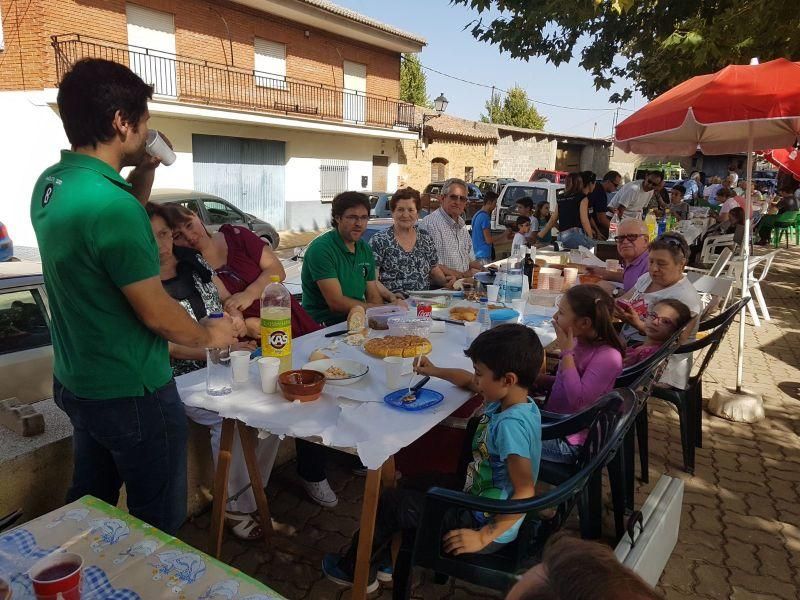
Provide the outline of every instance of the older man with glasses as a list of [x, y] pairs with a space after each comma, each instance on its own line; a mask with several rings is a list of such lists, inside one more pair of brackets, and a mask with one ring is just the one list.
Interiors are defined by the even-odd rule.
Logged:
[[481, 263], [475, 259], [471, 236], [462, 217], [468, 200], [468, 188], [466, 182], [457, 178], [450, 178], [443, 184], [440, 197], [440, 207], [422, 220], [420, 226], [428, 232], [433, 238], [439, 260], [439, 265], [446, 276], [452, 276], [458, 279], [471, 276], [482, 269]]
[[638, 180], [632, 181], [622, 186], [609, 204], [609, 208], [617, 212], [619, 218], [637, 218], [641, 219], [643, 215], [643, 211], [648, 205], [655, 191], [663, 181], [664, 178], [662, 173], [658, 171], [652, 171], [647, 173], [646, 177], [642, 180]]
[[619, 255], [623, 264], [623, 270], [612, 270], [594, 267], [587, 268], [593, 274], [603, 278], [609, 284], [603, 286], [610, 290], [618, 289], [621, 283], [622, 294], [633, 288], [640, 276], [648, 272], [648, 262], [649, 258], [648, 247], [648, 230], [642, 219], [624, 219], [619, 225], [617, 235], [615, 239]]

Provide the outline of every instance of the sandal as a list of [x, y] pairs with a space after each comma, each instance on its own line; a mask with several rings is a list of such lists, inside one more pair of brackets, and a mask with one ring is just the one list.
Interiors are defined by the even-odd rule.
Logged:
[[225, 516], [228, 522], [228, 526], [231, 532], [239, 539], [247, 541], [253, 541], [263, 538], [264, 534], [263, 530], [259, 522], [257, 513], [249, 514], [232, 513], [226, 511]]

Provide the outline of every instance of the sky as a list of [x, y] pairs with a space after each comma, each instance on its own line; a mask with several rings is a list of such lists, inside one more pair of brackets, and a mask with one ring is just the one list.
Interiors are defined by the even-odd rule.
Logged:
[[[558, 108], [537, 104], [537, 110], [548, 119], [546, 129], [553, 132], [587, 136], [605, 137], [610, 136], [616, 105], [608, 102], [609, 95], [625, 86], [618, 85], [609, 90], [595, 90], [591, 75], [577, 64], [577, 60], [556, 67], [541, 58], [533, 58], [526, 62], [501, 54], [497, 46], [476, 40], [465, 26], [477, 16], [476, 12], [462, 5], [451, 6], [448, 0], [334, 0], [339, 4], [385, 23], [425, 37], [427, 44], [420, 56], [423, 65], [460, 78], [507, 90], [517, 83], [526, 90], [530, 99], [570, 107], [597, 109], [590, 111]], [[428, 95], [432, 99], [443, 93], [448, 100], [447, 114], [477, 120], [485, 110], [485, 104], [492, 92], [488, 89], [460, 82], [426, 70]], [[643, 98], [637, 93], [634, 98], [622, 106], [628, 109], [620, 111], [620, 120], [644, 104]]]

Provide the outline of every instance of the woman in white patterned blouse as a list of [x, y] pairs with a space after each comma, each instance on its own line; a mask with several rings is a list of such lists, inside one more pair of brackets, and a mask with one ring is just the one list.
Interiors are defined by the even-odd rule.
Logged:
[[393, 226], [374, 235], [370, 241], [377, 268], [377, 277], [384, 286], [393, 293], [429, 289], [433, 287], [445, 287], [452, 284], [453, 278], [446, 276], [438, 265], [437, 253], [432, 237], [425, 231], [417, 228], [418, 213], [421, 203], [419, 191], [409, 187], [397, 191], [392, 197], [389, 204], [393, 220]]

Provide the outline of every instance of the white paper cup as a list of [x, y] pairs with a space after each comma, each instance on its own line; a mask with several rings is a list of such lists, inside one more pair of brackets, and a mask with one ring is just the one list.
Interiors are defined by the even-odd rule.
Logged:
[[489, 302], [496, 302], [498, 298], [499, 290], [499, 285], [490, 284], [486, 286], [487, 298]]
[[405, 364], [405, 359], [401, 357], [385, 357], [383, 361], [385, 368], [386, 385], [391, 390], [395, 390], [401, 388], [401, 379]]
[[481, 331], [481, 323], [475, 321], [471, 322], [464, 322], [465, 336], [465, 345], [468, 346], [472, 343], [472, 341], [480, 335]]
[[527, 299], [513, 299], [512, 304], [513, 309], [517, 311], [521, 316], [525, 314], [525, 307], [527, 303]]
[[273, 357], [263, 357], [258, 360], [262, 391], [266, 394], [272, 394], [277, 392], [277, 386], [280, 364], [280, 359]]
[[176, 158], [176, 154], [169, 146], [157, 130], [150, 129], [147, 134], [147, 139], [145, 147], [147, 153], [152, 156], [159, 159], [164, 165], [169, 166], [175, 162]]
[[606, 269], [615, 271], [620, 269], [620, 263], [618, 259], [606, 259]]
[[230, 359], [232, 371], [232, 378], [233, 382], [238, 383], [248, 382], [249, 378], [249, 372], [250, 352], [239, 350], [230, 353]]

